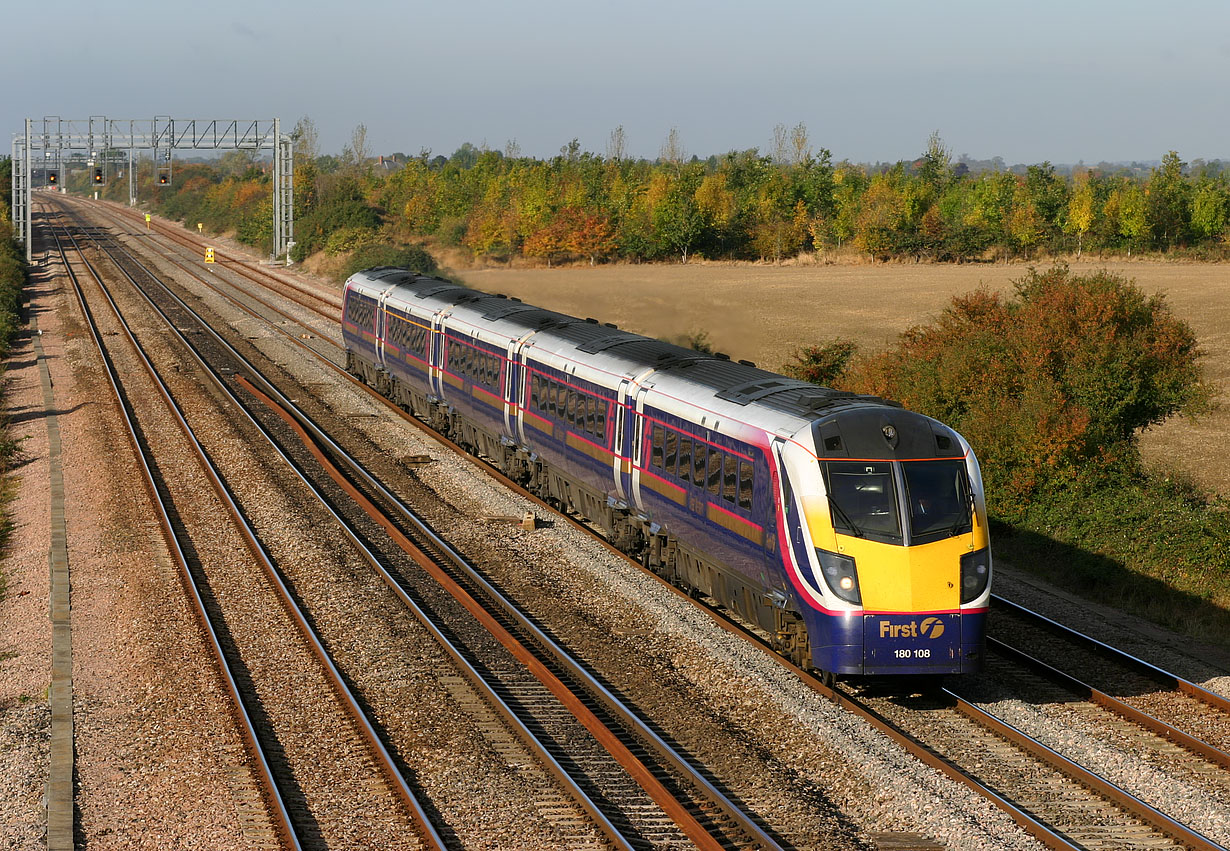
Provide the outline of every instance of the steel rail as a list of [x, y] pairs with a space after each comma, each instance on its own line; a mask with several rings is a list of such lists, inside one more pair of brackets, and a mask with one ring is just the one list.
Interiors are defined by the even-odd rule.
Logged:
[[[510, 617], [542, 643], [571, 674], [581, 680], [628, 726], [634, 729], [669, 761], [675, 769], [700, 789], [763, 848], [775, 849], [781, 846], [649, 728], [633, 713], [502, 596], [460, 555], [335, 443], [214, 330], [202, 321], [202, 328], [249, 372], [255, 382], [317, 440], [347, 464], [348, 468], [391, 504], [405, 512], [405, 519], [444, 552], [474, 581], [485, 589]], [[586, 727], [605, 746], [626, 752], [626, 768], [656, 803], [676, 821], [693, 842], [702, 848], [721, 848], [713, 837], [618, 739], [563, 683], [556, 680], [557, 685], [546, 684], [571, 711], [575, 710]], [[515, 654], [542, 679], [553, 680], [554, 676], [524, 648]], [[462, 602], [476, 617], [502, 631], [477, 601], [470, 597], [470, 603]], [[195, 354], [196, 349], [168, 318], [168, 325]], [[509, 647], [520, 644], [507, 632], [496, 636]], [[183, 310], [195, 315], [191, 308], [172, 292], [167, 293]], [[402, 535], [386, 517], [381, 524], [396, 538]], [[424, 555], [409, 554], [424, 567], [431, 561]], [[130, 254], [130, 259], [155, 281], [156, 277]], [[239, 402], [218, 376], [217, 381], [234, 401]], [[461, 588], [447, 588], [452, 593], [469, 597]], [[445, 576], [432, 563], [432, 571], [439, 578]], [[211, 369], [198, 354], [198, 358], [207, 369]], [[306, 476], [296, 468], [296, 472], [306, 481]], [[386, 581], [397, 582], [390, 576]]]
[[[143, 483], [156, 511], [164, 539], [178, 568], [182, 583], [189, 594], [195, 615], [206, 637], [231, 700], [233, 710], [239, 721], [241, 735], [256, 766], [261, 785], [267, 797], [275, 829], [284, 844], [299, 850], [302, 845], [271, 768], [245, 700], [207, 609], [155, 479], [147, 453], [137, 435], [134, 413], [120, 389], [120, 382], [102, 340], [99, 328], [58, 234], [51, 228], [51, 235], [61, 255], [92, 340], [99, 353], [131, 446], [142, 473]], [[154, 375], [154, 380], [168, 408], [183, 428], [186, 424], [162, 382]], [[101, 279], [73, 240], [83, 263], [101, 287]], [[104, 293], [123, 326], [128, 328], [104, 288]], [[193, 438], [189, 438], [198, 451], [203, 451]], [[146, 356], [137, 348], [143, 362]]]
[[1230, 714], [1230, 699], [1202, 687], [1135, 656], [1082, 633], [1066, 625], [1037, 613], [1023, 606], [993, 594], [991, 599], [995, 605], [1036, 624], [1049, 631], [1149, 677], [1179, 692]]
[[[443, 839], [377, 733], [375, 728], [326, 650], [323, 643], [297, 603], [269, 554], [239, 508], [224, 481], [175, 402], [116, 306], [100, 277], [82, 253], [82, 260], [91, 271], [150, 375], [179, 426], [193, 447], [212, 485], [277, 594], [289, 616], [293, 619], [341, 700], [344, 709], [355, 723], [397, 795], [410, 812], [418, 827], [431, 847], [442, 849], [446, 847]], [[117, 266], [140, 293], [140, 288], [126, 270]], [[186, 345], [187, 341], [168, 318], [168, 324]]]
[[1153, 733], [1172, 742], [1197, 755], [1230, 770], [1230, 754], [1215, 747], [1084, 682], [1077, 678], [995, 638], [987, 636], [987, 645], [992, 651], [1017, 664], [1027, 668], [1068, 690]]
[[[340, 314], [340, 295], [338, 304], [281, 276], [277, 275], [233, 254], [215, 248], [214, 256], [220, 260], [229, 262], [224, 264], [255, 283], [263, 285], [254, 275], [258, 274], [276, 282], [281, 286], [321, 303], [328, 304], [336, 310], [336, 314], [330, 315], [314, 305], [306, 303], [293, 296], [287, 295], [285, 297], [324, 318], [337, 321]], [[151, 231], [155, 231], [174, 242], [197, 251], [206, 246], [206, 240], [192, 238], [190, 234], [180, 233], [173, 227], [151, 220], [149, 223]], [[112, 210], [112, 214], [121, 219], [130, 217], [126, 209], [117, 207]], [[131, 217], [135, 223], [143, 223], [134, 212]]]
[[1227, 851], [1224, 847], [1165, 814], [1108, 780], [1076, 763], [1005, 721], [947, 689], [943, 689], [944, 694], [954, 701], [957, 710], [1014, 746], [1029, 753], [1047, 765], [1075, 780], [1124, 810], [1153, 826], [1158, 831], [1189, 848], [1199, 851]]

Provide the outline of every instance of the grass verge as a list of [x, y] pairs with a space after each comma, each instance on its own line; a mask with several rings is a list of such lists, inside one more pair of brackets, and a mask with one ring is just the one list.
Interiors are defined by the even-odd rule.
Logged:
[[[7, 358], [10, 351], [12, 338], [18, 326], [21, 292], [26, 280], [26, 267], [23, 254], [13, 239], [11, 223], [4, 221], [0, 223], [0, 358]], [[18, 456], [18, 443], [8, 430], [7, 423], [0, 423], [0, 553], [6, 553], [13, 528], [10, 506], [16, 494], [16, 485], [12, 472]], [[5, 599], [7, 585], [5, 572], [0, 559], [0, 600]], [[0, 366], [0, 379], [3, 375], [4, 368]]]
[[1230, 505], [1224, 499], [1208, 497], [1180, 477], [1154, 474], [1081, 481], [1032, 504], [1020, 517], [995, 522], [992, 530], [995, 552], [1012, 564], [1073, 593], [1144, 618], [1199, 641], [1230, 648]]

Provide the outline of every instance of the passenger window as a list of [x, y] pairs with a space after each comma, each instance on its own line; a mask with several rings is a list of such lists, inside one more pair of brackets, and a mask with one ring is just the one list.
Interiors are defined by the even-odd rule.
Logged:
[[675, 473], [678, 450], [678, 435], [673, 431], [667, 431], [665, 437], [665, 462], [664, 471], [672, 475]]
[[597, 417], [596, 424], [597, 430], [596, 434], [605, 441], [606, 423], [606, 414], [609, 403], [605, 400], [598, 400]]
[[577, 399], [577, 395], [575, 390], [568, 388], [567, 393], [566, 410], [564, 418], [568, 424], [573, 424], [574, 422]]
[[693, 464], [692, 479], [693, 484], [702, 488], [705, 486], [705, 476], [707, 468], [707, 456], [709, 447], [697, 440], [695, 444]]
[[724, 453], [711, 448], [709, 452], [708, 461], [708, 481], [707, 488], [710, 493], [715, 496], [720, 495]]
[[532, 375], [530, 382], [530, 407], [539, 407], [541, 403], [540, 388], [540, 381], [538, 375]]
[[600, 436], [597, 430], [596, 423], [596, 417], [598, 404], [598, 400], [592, 396], [587, 399], [586, 426], [586, 431], [596, 438]]
[[664, 431], [663, 427], [659, 426], [654, 426], [652, 430], [651, 459], [651, 465], [660, 469], [663, 467]]
[[733, 505], [736, 501], [738, 466], [738, 461], [732, 455], [726, 455], [724, 462], [724, 474], [722, 494], [723, 499]]
[[678, 476], [686, 482], [690, 479], [691, 474], [692, 452], [692, 441], [690, 437], [681, 437], [680, 442], [679, 459]]
[[754, 490], [754, 470], [753, 466], [750, 462], [740, 461], [740, 476], [739, 507], [750, 510], [752, 506]]

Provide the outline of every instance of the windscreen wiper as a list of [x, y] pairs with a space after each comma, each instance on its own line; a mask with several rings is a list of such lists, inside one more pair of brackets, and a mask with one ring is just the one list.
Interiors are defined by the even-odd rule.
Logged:
[[847, 526], [854, 536], [859, 537], [865, 537], [859, 528], [849, 517], [832, 496], [831, 494], [826, 494], [830, 505], [834, 511], [839, 517], [843, 523]]

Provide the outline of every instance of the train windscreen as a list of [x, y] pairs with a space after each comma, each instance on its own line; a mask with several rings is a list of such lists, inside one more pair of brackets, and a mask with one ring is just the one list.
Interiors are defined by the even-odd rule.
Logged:
[[960, 460], [908, 461], [901, 464], [909, 510], [910, 538], [912, 544], [925, 543], [971, 531], [972, 518], [969, 482], [964, 462]]

